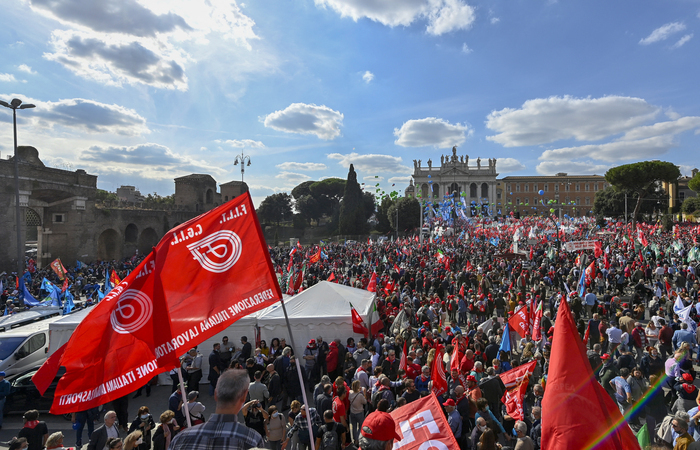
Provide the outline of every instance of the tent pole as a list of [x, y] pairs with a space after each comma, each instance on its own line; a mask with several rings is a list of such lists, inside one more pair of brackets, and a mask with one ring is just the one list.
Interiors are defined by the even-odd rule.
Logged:
[[[300, 366], [300, 362], [297, 358], [296, 363], [296, 367], [302, 390], [302, 396], [307, 412], [306, 416], [309, 428], [310, 444], [311, 450], [315, 450], [315, 443], [313, 431], [313, 427], [310, 410], [310, 405], [307, 399], [305, 385]], [[285, 299], [280, 299], [284, 315], [292, 346], [292, 349], [296, 347], [284, 300]]]

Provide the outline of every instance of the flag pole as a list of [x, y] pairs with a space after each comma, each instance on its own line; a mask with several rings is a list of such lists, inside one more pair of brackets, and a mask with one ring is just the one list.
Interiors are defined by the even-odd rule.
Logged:
[[[310, 410], [310, 405], [307, 399], [305, 385], [300, 366], [299, 359], [295, 363], [302, 390], [302, 396], [307, 413], [306, 417], [308, 425], [310, 440], [310, 446], [311, 450], [315, 450], [315, 444], [313, 432], [313, 427]], [[292, 347], [295, 348], [295, 343], [285, 304], [284, 299], [280, 299], [281, 304]]]
[[191, 419], [189, 413], [187, 395], [185, 389], [184, 382], [181, 370], [181, 365], [178, 365], [177, 369], [179, 382], [182, 395], [183, 407], [185, 411], [185, 416], [187, 423], [188, 428], [192, 428]]

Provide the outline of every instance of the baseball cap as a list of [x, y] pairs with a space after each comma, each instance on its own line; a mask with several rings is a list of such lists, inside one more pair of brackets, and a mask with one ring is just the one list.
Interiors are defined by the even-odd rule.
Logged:
[[472, 375], [468, 375], [466, 378], [466, 381], [471, 382], [476, 382], [476, 377]]
[[362, 425], [361, 433], [365, 438], [381, 441], [396, 440], [400, 440], [402, 439], [396, 431], [396, 425], [391, 415], [385, 412], [375, 411], [366, 417]]
[[690, 382], [693, 381], [693, 378], [691, 374], [689, 373], [683, 373], [682, 376], [683, 380]]
[[610, 359], [610, 355], [607, 353], [606, 353], [601, 356], [601, 359], [606, 360]]
[[444, 402], [443, 405], [446, 406], [456, 406], [456, 404], [454, 400], [450, 398]]

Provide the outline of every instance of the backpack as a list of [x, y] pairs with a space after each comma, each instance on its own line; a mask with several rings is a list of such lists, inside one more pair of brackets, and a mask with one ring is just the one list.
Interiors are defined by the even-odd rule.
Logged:
[[321, 441], [320, 450], [339, 450], [340, 446], [338, 433], [336, 431], [336, 423], [326, 423], [324, 427], [325, 431], [321, 437]]
[[[310, 440], [311, 442], [309, 430], [310, 429], [306, 428], [302, 429], [300, 428], [297, 433], [298, 433], [298, 438], [299, 442], [306, 445], [310, 445]], [[314, 425], [312, 430], [314, 435], [314, 436], [318, 436], [318, 428]]]
[[372, 407], [376, 410], [378, 402], [383, 398], [383, 391], [379, 390], [378, 390], [372, 395], [371, 399], [371, 403]]

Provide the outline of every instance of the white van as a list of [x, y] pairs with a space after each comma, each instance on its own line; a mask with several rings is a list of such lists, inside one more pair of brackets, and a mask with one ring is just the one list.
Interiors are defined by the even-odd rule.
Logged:
[[60, 320], [61, 316], [54, 317], [25, 325], [0, 334], [0, 371], [5, 371], [7, 376], [23, 372], [32, 368], [42, 365], [46, 360], [48, 356], [49, 342], [49, 327], [50, 323]]
[[47, 356], [51, 356], [55, 351], [68, 342], [73, 333], [77, 327], [86, 317], [92, 311], [93, 307], [89, 307], [65, 315], [56, 321], [52, 321], [49, 325], [49, 351]]

